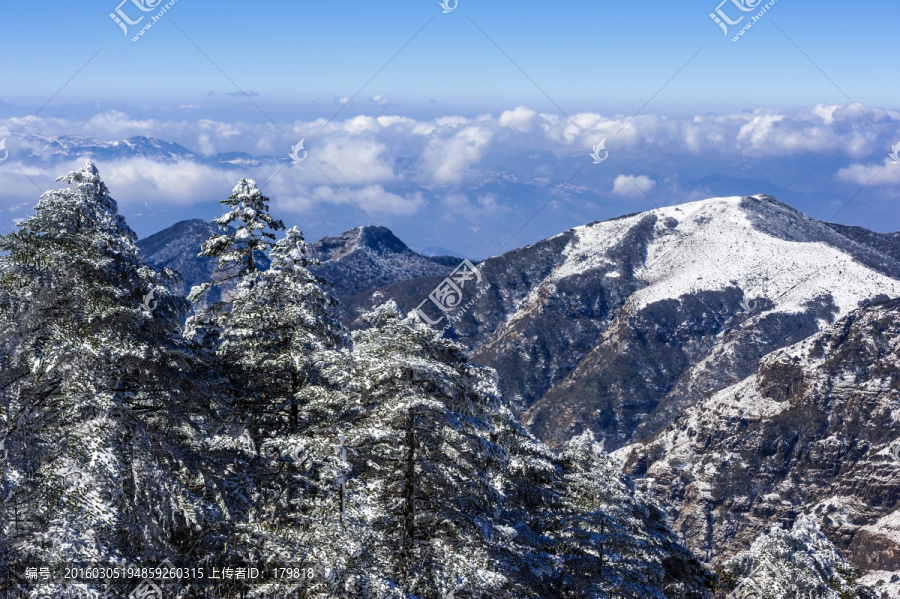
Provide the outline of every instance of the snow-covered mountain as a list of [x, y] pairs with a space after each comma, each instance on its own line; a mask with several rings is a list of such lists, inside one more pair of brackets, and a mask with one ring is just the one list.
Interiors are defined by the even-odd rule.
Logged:
[[[813, 219], [769, 196], [717, 198], [654, 210], [576, 228], [537, 244], [485, 260], [479, 267], [487, 289], [455, 324], [455, 333], [473, 349], [473, 360], [499, 369], [504, 393], [534, 433], [556, 446], [587, 428], [604, 437], [611, 450], [662, 429], [687, 407], [711, 393], [739, 381], [755, 371], [759, 359], [774, 350], [809, 337], [869, 300], [900, 295], [900, 265], [897, 236], [832, 225]], [[400, 283], [349, 303], [357, 312], [388, 297], [397, 300], [403, 309], [414, 309], [441, 279]]]
[[200, 219], [193, 219], [186, 221], [182, 221], [164, 230], [138, 241], [137, 245], [144, 261], [158, 268], [169, 268], [176, 271], [182, 276], [183, 280], [172, 285], [172, 291], [182, 297], [187, 296], [193, 286], [212, 280], [217, 276], [216, 262], [211, 258], [198, 256], [201, 244], [212, 235], [220, 233], [218, 226]]
[[240, 152], [221, 153], [205, 156], [181, 145], [156, 138], [141, 136], [136, 136], [123, 140], [100, 140], [90, 137], [73, 135], [49, 136], [34, 134], [24, 134], [21, 138], [21, 145], [26, 148], [30, 148], [30, 152], [22, 154], [19, 158], [26, 163], [61, 161], [78, 158], [89, 158], [93, 160], [106, 162], [134, 158], [147, 158], [158, 162], [169, 163], [184, 160], [225, 168], [255, 166], [267, 161], [287, 161], [287, 158], [259, 157]]
[[334, 285], [334, 290], [337, 296], [349, 296], [399, 282], [417, 278], [446, 275], [459, 262], [458, 258], [443, 256], [424, 256], [411, 250], [387, 228], [375, 226], [357, 227], [336, 237], [325, 237], [312, 244], [311, 253], [323, 263], [315, 272]]
[[708, 562], [718, 563], [748, 546], [756, 537], [777, 523], [789, 524], [802, 514], [813, 515], [824, 533], [856, 567], [866, 570], [900, 570], [900, 519], [895, 511], [900, 503], [900, 300], [888, 300], [857, 309], [820, 333], [764, 357], [752, 375], [703, 399], [657, 435], [616, 452], [626, 472], [649, 479], [656, 498], [670, 508], [670, 520], [693, 550]]
[[[754, 373], [759, 359], [774, 350], [801, 341], [854, 310], [863, 302], [900, 295], [900, 236], [819, 222], [768, 196], [709, 199], [585, 225], [530, 246], [488, 259], [479, 265], [483, 281], [470, 309], [460, 312], [452, 333], [471, 348], [474, 360], [498, 369], [504, 394], [535, 434], [557, 447], [584, 430], [594, 430], [611, 450], [661, 430], [691, 404]], [[361, 327], [360, 313], [393, 298], [404, 311], [414, 310], [444, 278], [458, 260], [417, 255], [385, 228], [363, 227], [314, 243], [313, 252], [324, 264], [317, 272], [331, 282], [349, 310], [347, 321]], [[188, 236], [172, 235], [181, 244]]]

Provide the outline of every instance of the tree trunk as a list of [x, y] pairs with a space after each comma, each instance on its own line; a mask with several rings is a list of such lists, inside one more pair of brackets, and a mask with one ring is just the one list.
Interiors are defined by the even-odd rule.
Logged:
[[298, 376], [296, 371], [292, 367], [291, 374], [290, 399], [290, 417], [291, 427], [290, 429], [292, 433], [296, 433], [298, 426], [298, 407], [296, 404], [295, 396], [298, 391]]
[[417, 443], [415, 428], [417, 423], [414, 409], [410, 409], [408, 417], [406, 436], [406, 441], [408, 452], [405, 475], [404, 500], [402, 517], [403, 527], [402, 550], [401, 555], [404, 572], [408, 570], [413, 556], [413, 543], [415, 532], [415, 491], [416, 487], [415, 480], [415, 466]]

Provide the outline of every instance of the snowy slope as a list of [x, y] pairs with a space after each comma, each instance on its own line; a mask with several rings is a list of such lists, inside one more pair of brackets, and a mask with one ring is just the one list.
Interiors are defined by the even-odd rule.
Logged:
[[[526, 399], [524, 420], [540, 436], [556, 445], [589, 426], [617, 446], [634, 434], [645, 436], [658, 430], [699, 397], [742, 379], [755, 368], [755, 361], [768, 352], [808, 336], [874, 297], [900, 297], [900, 263], [894, 258], [857, 241], [766, 196], [709, 199], [576, 228], [564, 252], [564, 261], [526, 297], [516, 310], [475, 353], [489, 364], [510, 362], [509, 355], [532, 355], [529, 331], [542, 316], [549, 301], [559, 301], [560, 289], [588, 284], [597, 289], [597, 296], [619, 296], [620, 306], [607, 301], [609, 317], [590, 353], [566, 376], [555, 379], [533, 406]], [[500, 370], [525, 368], [524, 360]]]
[[[749, 200], [740, 197], [714, 198], [655, 210], [629, 217], [575, 228], [576, 238], [565, 251], [566, 261], [548, 277], [548, 282], [554, 282], [614, 264], [606, 256], [642, 218], [655, 217], [654, 241], [647, 245], [645, 262], [633, 275], [646, 286], [629, 298], [628, 307], [636, 311], [656, 302], [702, 292], [740, 288], [750, 302], [756, 301], [767, 306], [753, 313], [757, 320], [772, 312], [802, 312], [808, 303], [821, 297], [823, 290], [830, 291], [841, 316], [858, 306], [860, 301], [882, 293], [894, 297], [900, 294], [900, 280], [881, 274], [858, 262], [848, 250], [855, 243], [846, 239], [846, 247], [834, 247], [823, 239], [833, 237], [825, 224], [807, 218], [801, 223], [789, 222], [783, 224], [816, 228], [823, 241], [799, 241], [798, 232], [783, 226], [780, 234], [794, 238], [786, 239], [756, 228], [748, 212], [756, 209], [755, 203], [764, 201], [765, 196], [757, 196]], [[776, 219], [785, 215], [783, 211], [765, 218]]]

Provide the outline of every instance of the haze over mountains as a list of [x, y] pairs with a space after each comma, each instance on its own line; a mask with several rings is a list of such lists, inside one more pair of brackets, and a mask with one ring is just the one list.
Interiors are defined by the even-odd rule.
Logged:
[[[10, 211], [7, 220], [0, 219], [0, 232], [8, 231], [34, 206], [35, 188], [50, 189], [57, 172], [76, 167], [88, 157], [103, 163], [107, 179], [123, 199], [121, 209], [142, 237], [182, 220], [216, 217], [219, 201], [241, 175], [254, 178], [274, 200], [277, 211], [299, 221], [311, 239], [369, 224], [388, 227], [413, 248], [433, 248], [422, 253], [463, 255], [480, 259], [539, 240], [586, 222], [707, 197], [764, 192], [817, 217], [882, 231], [891, 229], [894, 203], [891, 188], [900, 173], [888, 160], [896, 114], [876, 109], [870, 114], [883, 130], [884, 139], [854, 105], [685, 117], [603, 115], [591, 112], [571, 115], [578, 128], [567, 119], [520, 106], [490, 114], [413, 116], [348, 106], [346, 115], [328, 124], [321, 120], [298, 121], [278, 132], [255, 123], [229, 123], [200, 119], [150, 121], [114, 111], [101, 113], [84, 122], [67, 124], [37, 117], [26, 132], [7, 138], [9, 157], [0, 171], [0, 183], [8, 190], [0, 209]], [[589, 156], [591, 146], [606, 138], [611, 159], [597, 166]], [[303, 138], [309, 159], [295, 165], [288, 152]], [[852, 211], [840, 210], [850, 197], [855, 197]]]

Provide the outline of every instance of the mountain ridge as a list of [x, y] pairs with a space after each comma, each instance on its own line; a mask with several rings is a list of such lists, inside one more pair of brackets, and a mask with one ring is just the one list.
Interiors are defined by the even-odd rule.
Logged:
[[[865, 301], [900, 294], [900, 262], [893, 257], [900, 246], [894, 234], [856, 233], [851, 237], [766, 195], [710, 199], [639, 213], [577, 227], [533, 245], [490, 258], [478, 264], [483, 278], [492, 285], [454, 324], [452, 331], [472, 349], [474, 360], [499, 369], [505, 398], [522, 414], [541, 438], [557, 445], [590, 426], [614, 448], [623, 444], [634, 434], [649, 435], [691, 403], [691, 398], [744, 378], [763, 355], [811, 335]], [[375, 303], [391, 297], [405, 310], [414, 310], [441, 279], [404, 282], [346, 299], [351, 319]], [[643, 351], [636, 351], [634, 343], [641, 340]], [[634, 389], [643, 396], [635, 404]], [[659, 359], [641, 358], [656, 352]], [[545, 404], [531, 408], [546, 395]]]
[[[900, 295], [900, 234], [882, 234], [823, 223], [767, 195], [706, 199], [579, 226], [532, 245], [486, 259], [477, 266], [487, 288], [472, 300], [471, 309], [461, 312], [448, 333], [467, 344], [474, 360], [499, 370], [505, 397], [536, 435], [556, 446], [589, 428], [603, 437], [611, 450], [655, 433], [699, 398], [749, 376], [762, 356], [816, 333], [868, 300]], [[407, 313], [419, 307], [459, 261], [454, 258], [438, 259], [417, 255], [385, 227], [361, 227], [315, 242], [310, 252], [324, 262], [315, 272], [333, 283], [347, 310], [345, 321], [354, 328], [367, 326], [358, 319], [363, 312], [391, 298]]]
[[[460, 261], [458, 257], [446, 256], [424, 256], [415, 252], [385, 227], [369, 225], [352, 229], [338, 236], [321, 238], [310, 246], [310, 255], [323, 263], [311, 270], [331, 282], [337, 296], [351, 295], [410, 279], [448, 274]], [[155, 266], [171, 268], [179, 272], [185, 280], [172, 286], [177, 295], [186, 296], [192, 286], [211, 280], [218, 272], [212, 259], [198, 256], [202, 243], [209, 237], [220, 233], [218, 225], [201, 219], [191, 219], [176, 223], [137, 242], [145, 261]], [[260, 263], [263, 268], [268, 267], [268, 259], [260, 255]]]

